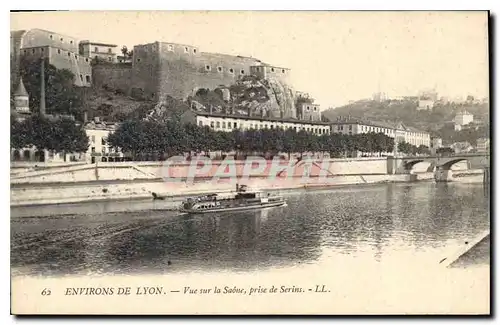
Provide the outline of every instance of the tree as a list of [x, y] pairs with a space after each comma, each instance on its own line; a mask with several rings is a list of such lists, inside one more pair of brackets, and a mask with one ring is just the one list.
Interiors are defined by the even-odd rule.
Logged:
[[126, 45], [123, 45], [121, 49], [121, 51], [124, 57], [126, 57], [128, 53], [128, 49]]
[[[83, 120], [83, 114], [81, 110], [83, 103], [83, 90], [74, 85], [74, 75], [70, 70], [62, 69], [58, 69], [54, 66], [49, 64], [48, 59], [45, 59], [45, 94], [47, 113], [73, 115], [78, 120]], [[32, 111], [36, 112], [40, 106], [41, 78], [41, 61], [37, 60], [21, 59], [20, 66], [20, 74], [30, 98], [29, 104]]]
[[61, 118], [52, 120], [38, 114], [30, 117], [21, 122], [15, 121], [11, 122], [11, 147], [18, 149], [34, 146], [40, 150], [44, 149], [54, 152], [60, 152], [65, 153], [72, 152], [84, 152], [88, 150], [89, 140], [82, 126], [76, 124], [72, 119], [66, 118]]

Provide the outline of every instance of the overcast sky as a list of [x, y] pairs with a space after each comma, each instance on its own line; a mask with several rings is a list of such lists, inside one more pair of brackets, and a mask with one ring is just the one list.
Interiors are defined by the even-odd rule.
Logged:
[[47, 13], [11, 13], [11, 30], [41, 28], [83, 39], [125, 45], [132, 49], [133, 45], [159, 41], [174, 42], [198, 46], [200, 51], [252, 56], [274, 65], [292, 68], [292, 81], [294, 89], [309, 92], [324, 109], [330, 106], [339, 106], [349, 101], [369, 97], [379, 89], [391, 96], [416, 95], [419, 90], [436, 86], [440, 95], [452, 97], [472, 95], [483, 97], [488, 96], [488, 46], [487, 13], [480, 12], [244, 12], [69, 12]]

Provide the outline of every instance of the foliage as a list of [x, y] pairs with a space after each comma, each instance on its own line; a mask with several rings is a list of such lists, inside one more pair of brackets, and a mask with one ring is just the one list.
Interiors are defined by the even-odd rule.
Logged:
[[436, 154], [440, 155], [453, 154], [454, 152], [454, 150], [452, 148], [448, 147], [444, 147], [436, 149]]
[[[49, 63], [47, 58], [44, 65], [45, 79], [45, 100], [46, 112], [52, 114], [62, 114], [71, 115], [80, 120], [83, 116], [81, 112], [81, 107], [83, 103], [83, 97], [82, 90], [74, 85], [74, 75], [70, 70], [62, 69], [58, 69]], [[21, 59], [20, 70], [20, 74], [22, 78], [30, 99], [29, 103], [31, 111], [37, 112], [40, 106], [41, 74], [41, 61], [34, 61], [25, 59]]]
[[419, 154], [423, 155], [426, 154], [430, 154], [430, 150], [427, 146], [423, 145], [418, 146], [418, 147], [409, 143], [403, 141], [403, 142], [398, 143], [398, 148], [397, 146], [398, 151], [406, 154], [413, 155]]
[[75, 124], [74, 120], [68, 118], [50, 119], [37, 114], [28, 118], [21, 122], [14, 120], [11, 121], [11, 147], [17, 149], [34, 146], [39, 149], [44, 149], [55, 152], [83, 152], [87, 151], [89, 144], [89, 139], [82, 127]]
[[215, 131], [207, 126], [202, 127], [192, 124], [183, 124], [173, 119], [164, 122], [141, 120], [130, 120], [125, 122], [113, 133], [108, 138], [108, 143], [128, 154], [135, 160], [145, 156], [158, 159], [182, 154], [186, 152], [199, 154], [203, 152], [216, 151], [228, 152], [235, 151], [237, 156], [243, 156], [251, 154], [260, 154], [266, 156], [274, 156], [280, 152], [293, 153], [320, 152], [328, 152], [335, 157], [348, 155], [356, 150], [367, 154], [375, 152], [392, 152], [394, 147], [394, 139], [380, 133], [372, 133], [355, 135], [333, 134], [316, 135], [302, 130], [298, 132], [291, 129], [262, 129], [258, 130], [252, 129], [243, 131], [235, 129], [231, 132]]
[[480, 104], [454, 103], [436, 103], [432, 110], [417, 110], [418, 102], [410, 100], [388, 100], [382, 101], [364, 100], [360, 100], [347, 105], [323, 111], [323, 115], [332, 121], [337, 119], [340, 116], [350, 116], [369, 120], [388, 121], [396, 123], [401, 122], [408, 126], [418, 128], [427, 131], [436, 131], [440, 129], [447, 123], [453, 120], [453, 119], [458, 112], [464, 109], [474, 115], [474, 120], [478, 119], [489, 120], [489, 107], [488, 103]]

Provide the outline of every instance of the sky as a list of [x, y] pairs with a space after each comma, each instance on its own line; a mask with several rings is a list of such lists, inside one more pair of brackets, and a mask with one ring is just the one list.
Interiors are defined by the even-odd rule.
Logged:
[[486, 12], [385, 12], [283, 11], [168, 12], [162, 11], [75, 11], [65, 12], [11, 13], [11, 30], [41, 28], [81, 39], [124, 45], [130, 48], [134, 45], [161, 41], [195, 45], [203, 52], [215, 52], [237, 55], [252, 56], [270, 64], [291, 68], [291, 82], [294, 89], [309, 93], [323, 109], [344, 105], [350, 101], [371, 97], [373, 93], [380, 91], [387, 93], [389, 97], [415, 95], [421, 90], [435, 87], [441, 97], [465, 97], [470, 94], [480, 98], [488, 96], [489, 88], [488, 20]]

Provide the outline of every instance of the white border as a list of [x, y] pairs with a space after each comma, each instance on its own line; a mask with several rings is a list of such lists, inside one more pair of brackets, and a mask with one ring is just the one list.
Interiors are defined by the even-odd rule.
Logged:
[[[176, 2], [168, 1], [164, 2], [145, 0], [130, 2], [119, 1], [114, 3], [94, 0], [78, 1], [48, 1], [26, 0], [13, 3], [5, 1], [0, 5], [10, 4], [17, 10], [41, 10], [45, 9], [76, 10], [230, 10], [486, 10], [491, 9], [493, 15], [500, 13], [499, 0], [449, 1], [424, 0], [414, 1], [393, 1], [376, 2], [369, 0], [358, 0], [329, 2], [318, 0], [297, 1], [289, 0], [276, 3], [266, 0], [254, 0], [237, 2], [231, 1], [212, 0], [182, 1]], [[0, 206], [4, 209], [2, 233], [0, 237], [4, 240], [1, 246], [2, 259], [3, 303], [1, 318], [1, 324], [11, 324], [18, 321], [8, 314], [10, 310], [10, 258], [8, 263], [6, 258], [10, 256], [10, 233], [9, 200], [10, 195], [8, 171], [10, 167], [9, 159], [1, 160], [3, 173], [1, 198], [3, 202]], [[0, 129], [6, 134], [1, 137], [2, 152], [8, 153], [10, 145], [7, 134], [9, 127], [10, 112], [7, 105], [9, 94], [9, 76], [5, 68], [2, 77], [2, 103], [4, 103], [2, 111], [3, 117], [0, 121], [3, 125]], [[8, 62], [9, 45], [7, 37], [7, 26], [5, 26], [4, 50], [0, 52], [4, 63]], [[5, 7], [3, 23], [10, 26], [10, 16]], [[493, 88], [494, 98], [498, 100], [497, 86]], [[498, 112], [495, 116], [494, 124], [500, 125]], [[40, 321], [51, 324], [55, 319], [41, 319]], [[58, 322], [67, 323], [74, 322], [74, 319], [65, 319]], [[33, 324], [36, 320], [24, 320], [23, 324]], [[184, 319], [171, 319], [167, 322], [188, 321]], [[498, 32], [492, 35], [498, 44]], [[114, 319], [113, 322], [123, 322], [125, 319]], [[427, 319], [421, 319], [426, 323], [435, 320]], [[377, 322], [386, 323], [386, 319], [381, 319]], [[93, 321], [104, 324], [105, 320]], [[495, 147], [492, 152], [496, 152], [497, 146], [493, 141]], [[141, 321], [134, 318], [131, 322]], [[496, 22], [498, 30], [498, 15]], [[492, 201], [498, 201], [496, 196]], [[494, 58], [498, 60], [496, 52]], [[493, 305], [492, 312], [496, 309]], [[162, 318], [157, 321], [164, 321]], [[494, 223], [498, 226], [498, 221]]]

